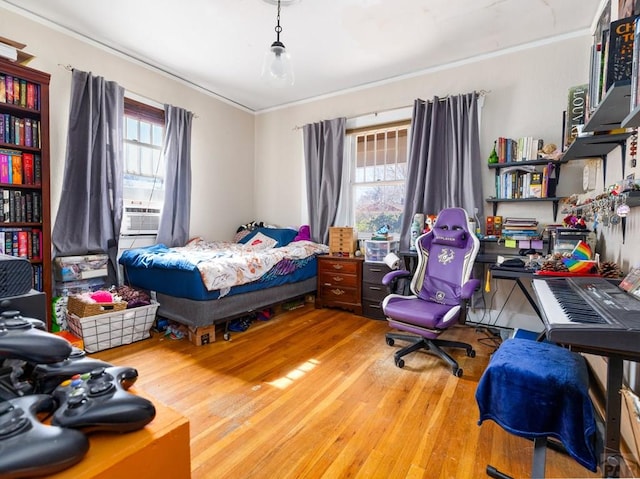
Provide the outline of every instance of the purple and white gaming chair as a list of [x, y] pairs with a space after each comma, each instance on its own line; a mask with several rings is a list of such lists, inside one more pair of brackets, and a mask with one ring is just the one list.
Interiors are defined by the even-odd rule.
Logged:
[[[449, 208], [441, 211], [432, 230], [415, 239], [418, 256], [418, 263], [410, 284], [412, 295], [389, 294], [382, 302], [382, 308], [391, 327], [397, 330], [412, 333], [412, 335], [389, 333], [385, 336], [387, 344], [392, 346], [395, 340], [410, 341], [410, 345], [396, 352], [394, 356], [396, 365], [401, 368], [404, 366], [403, 356], [423, 348], [429, 350], [447, 362], [452, 368], [453, 374], [459, 377], [464, 373], [456, 361], [440, 347], [464, 348], [468, 357], [475, 357], [475, 352], [469, 344], [460, 342], [437, 339], [441, 334], [454, 325], [464, 316], [467, 301], [480, 285], [480, 281], [471, 277], [473, 265], [479, 249], [479, 240], [468, 226], [468, 215], [463, 208]], [[383, 284], [390, 285], [401, 277], [410, 277], [411, 273], [407, 271], [392, 271], [383, 277]]]

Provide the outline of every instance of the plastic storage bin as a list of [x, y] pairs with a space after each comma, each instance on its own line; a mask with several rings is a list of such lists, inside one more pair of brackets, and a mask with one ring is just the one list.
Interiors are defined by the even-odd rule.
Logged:
[[383, 241], [365, 240], [365, 261], [368, 262], [383, 263], [386, 256], [392, 252], [397, 254], [399, 246], [399, 241]]

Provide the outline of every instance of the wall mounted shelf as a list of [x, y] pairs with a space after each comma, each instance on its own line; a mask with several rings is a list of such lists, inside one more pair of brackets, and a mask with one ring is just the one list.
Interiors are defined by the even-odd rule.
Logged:
[[484, 200], [487, 202], [493, 204], [493, 215], [496, 216], [499, 203], [520, 202], [553, 202], [553, 221], [555, 222], [557, 218], [558, 206], [558, 202], [565, 198], [561, 197], [545, 197], [543, 198], [518, 198], [510, 199], [488, 198]]
[[627, 140], [631, 135], [631, 133], [620, 133], [616, 134], [599, 134], [587, 136], [577, 137], [574, 141], [564, 153], [562, 159], [563, 162], [575, 160], [600, 157], [603, 162], [603, 180], [606, 185], [606, 167], [607, 155], [617, 147], [621, 147], [622, 175], [624, 177], [626, 153], [626, 144]]
[[623, 123], [625, 112], [629, 112], [630, 106], [631, 80], [615, 82], [609, 89], [600, 103], [583, 128], [583, 132], [591, 132], [606, 131], [624, 127]]

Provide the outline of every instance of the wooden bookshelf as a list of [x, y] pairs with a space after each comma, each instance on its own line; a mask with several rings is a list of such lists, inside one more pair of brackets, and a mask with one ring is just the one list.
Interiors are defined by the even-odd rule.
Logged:
[[[35, 232], [39, 232], [38, 245], [34, 241], [26, 250], [6, 249], [7, 243], [5, 242], [5, 254], [26, 257], [32, 265], [34, 272], [34, 289], [45, 293], [48, 305], [52, 298], [50, 190], [49, 114], [49, 89], [50, 75], [0, 58], [0, 81], [4, 84], [4, 88], [0, 88], [0, 112], [4, 117], [4, 123], [11, 123], [0, 137], [0, 149], [13, 152], [20, 157], [20, 163], [25, 156], [37, 157], [39, 162], [39, 174], [22, 171], [22, 178], [0, 181], [0, 190], [7, 191], [16, 198], [26, 198], [13, 204], [14, 211], [10, 211], [4, 206], [0, 231], [15, 233], [26, 232], [31, 234], [32, 239]], [[18, 80], [19, 86], [12, 92], [18, 94], [20, 98], [16, 100], [10, 99], [16, 95], [7, 95], [7, 79]], [[31, 126], [37, 121], [37, 130], [27, 130], [25, 125]], [[47, 326], [51, 326], [51, 315], [48, 307], [47, 316]], [[39, 211], [34, 212], [34, 197], [37, 198]]]

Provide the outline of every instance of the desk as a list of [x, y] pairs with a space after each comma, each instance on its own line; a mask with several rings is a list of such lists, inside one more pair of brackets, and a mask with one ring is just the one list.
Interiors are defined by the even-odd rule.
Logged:
[[522, 279], [532, 279], [534, 271], [523, 268], [511, 268], [494, 265], [489, 268], [491, 276], [496, 279], [503, 279], [514, 280], [536, 313], [538, 318], [542, 320], [541, 312], [535, 299], [531, 295], [525, 285], [523, 284]]
[[111, 433], [96, 433], [89, 435], [90, 443], [89, 451], [79, 463], [59, 473], [47, 477], [53, 479], [87, 479], [92, 478], [103, 479], [120, 478], [155, 479], [167, 477], [176, 478], [187, 478], [191, 476], [189, 423], [187, 418], [173, 409], [152, 398], [147, 394], [136, 392], [151, 400], [156, 408], [156, 417], [141, 430], [123, 434]]

